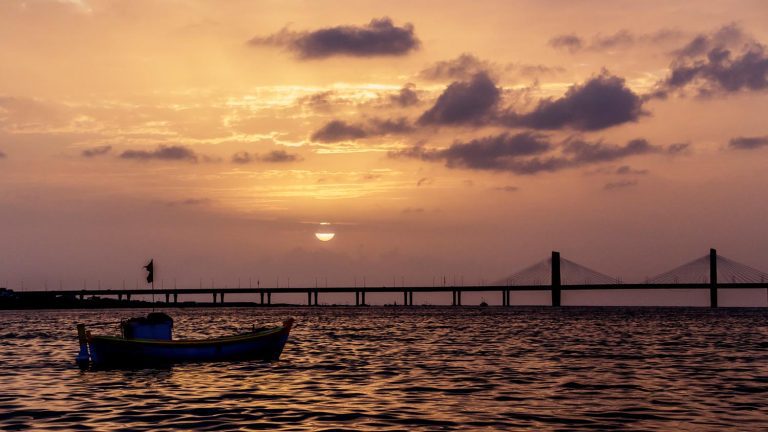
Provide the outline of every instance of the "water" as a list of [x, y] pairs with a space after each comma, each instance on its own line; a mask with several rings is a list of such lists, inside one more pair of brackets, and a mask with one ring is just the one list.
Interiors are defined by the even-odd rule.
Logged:
[[188, 337], [228, 333], [256, 324], [276, 322], [293, 315], [298, 321], [280, 362], [185, 364], [162, 370], [80, 371], [73, 362], [77, 349], [74, 322], [112, 322], [147, 311], [127, 310], [71, 311], [0, 311], [0, 429], [160, 430], [165, 429], [223, 430], [244, 429], [297, 430], [446, 430], [471, 429], [600, 430], [619, 428], [626, 430], [768, 430], [768, 311], [727, 309], [535, 308], [259, 308], [172, 310], [177, 335]]

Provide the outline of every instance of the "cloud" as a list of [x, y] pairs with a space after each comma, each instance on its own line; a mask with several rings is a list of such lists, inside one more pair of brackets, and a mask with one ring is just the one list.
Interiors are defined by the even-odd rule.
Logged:
[[623, 78], [604, 73], [592, 78], [583, 84], [571, 86], [564, 96], [557, 99], [547, 99], [540, 101], [534, 110], [525, 114], [519, 114], [512, 112], [508, 112], [501, 115], [501, 121], [510, 126], [521, 126], [536, 129], [559, 129], [568, 128], [584, 131], [591, 131], [603, 129], [625, 123], [637, 121], [644, 113], [642, 109], [643, 101], [639, 96], [626, 86]]
[[493, 65], [489, 62], [481, 60], [472, 54], [468, 53], [464, 53], [453, 59], [439, 61], [424, 69], [419, 74], [419, 78], [430, 80], [466, 80], [471, 79], [475, 74], [486, 72], [493, 69]]
[[231, 163], [242, 164], [247, 164], [253, 162], [257, 160], [257, 155], [249, 153], [245, 151], [241, 151], [234, 154], [231, 158]]
[[121, 153], [119, 157], [123, 159], [140, 160], [145, 160], [184, 161], [197, 162], [199, 157], [194, 151], [186, 147], [178, 145], [170, 146], [160, 145], [157, 149], [149, 151], [145, 150], [126, 150]]
[[419, 124], [427, 125], [431, 124], [438, 125], [481, 124], [488, 121], [499, 101], [501, 92], [486, 72], [479, 72], [467, 81], [458, 81], [450, 84], [438, 98], [432, 108], [422, 114], [418, 121]]
[[689, 151], [690, 147], [690, 143], [676, 143], [668, 146], [667, 151], [668, 154], [672, 155], [686, 153]]
[[553, 67], [537, 64], [511, 63], [504, 65], [500, 65], [481, 59], [470, 53], [464, 53], [453, 59], [440, 61], [433, 64], [419, 72], [418, 77], [425, 80], [438, 81], [454, 80], [465, 81], [470, 79], [475, 75], [479, 73], [486, 73], [490, 75], [497, 76], [511, 74], [517, 77], [538, 77], [542, 75], [562, 72], [564, 69], [560, 67]]
[[167, 202], [166, 205], [170, 207], [181, 206], [201, 206], [210, 204], [214, 202], [214, 200], [207, 198], [190, 198], [185, 200], [173, 201]]
[[306, 106], [318, 112], [324, 112], [331, 111], [333, 107], [332, 99], [336, 96], [334, 91], [331, 90], [317, 93], [311, 95], [303, 96], [297, 99], [297, 103], [301, 105]]
[[606, 35], [598, 34], [591, 37], [589, 42], [583, 37], [573, 34], [558, 35], [549, 40], [549, 45], [556, 49], [564, 50], [574, 53], [581, 51], [607, 51], [619, 49], [626, 49], [639, 44], [643, 44], [656, 45], [680, 39], [684, 35], [680, 31], [672, 29], [662, 29], [652, 33], [646, 33], [638, 34], [625, 29], [621, 29], [612, 34]]
[[439, 152], [439, 158], [445, 160], [448, 167], [462, 167], [485, 170], [503, 170], [509, 160], [517, 157], [538, 154], [548, 151], [552, 147], [544, 135], [526, 132], [514, 135], [505, 133], [498, 135], [476, 139], [465, 143], [455, 142], [448, 148]]
[[635, 180], [622, 180], [620, 181], [605, 183], [604, 188], [606, 190], [611, 190], [627, 188], [636, 186], [639, 183]]
[[567, 50], [570, 52], [575, 52], [581, 50], [584, 45], [582, 38], [574, 34], [569, 34], [565, 35], [560, 35], [556, 36], [549, 40], [549, 45], [557, 49], [562, 49]]
[[585, 164], [618, 160], [629, 156], [653, 153], [659, 153], [663, 151], [661, 147], [650, 144], [646, 139], [637, 139], [631, 140], [624, 145], [617, 145], [607, 144], [601, 141], [594, 142], [590, 142], [579, 139], [568, 139], [562, 144], [563, 154], [567, 155], [574, 164]]
[[103, 146], [99, 146], [91, 148], [85, 149], [81, 152], [81, 156], [89, 158], [105, 155], [112, 151], [112, 147], [109, 145], [105, 145]]
[[274, 150], [264, 155], [259, 157], [260, 161], [271, 163], [282, 163], [299, 161], [303, 159], [300, 155], [296, 154], [289, 153], [284, 150]]
[[262, 46], [275, 46], [282, 47], [294, 53], [301, 59], [320, 59], [340, 55], [358, 57], [387, 56], [402, 56], [419, 47], [420, 43], [415, 34], [413, 25], [408, 23], [400, 27], [394, 25], [391, 19], [387, 17], [372, 19], [367, 25], [359, 26], [338, 26], [311, 31], [297, 32], [284, 29], [277, 33], [266, 37], [254, 37], [249, 41], [249, 45]]
[[4, 159], [7, 158], [6, 152], [5, 154], [3, 151], [0, 151], [0, 159]]
[[432, 162], [443, 162], [446, 167], [488, 171], [509, 172], [525, 175], [530, 175], [545, 172], [551, 172], [588, 165], [619, 160], [633, 156], [649, 154], [672, 154], [671, 147], [654, 146], [644, 139], [632, 140], [623, 145], [608, 144], [602, 141], [589, 142], [576, 137], [570, 137], [559, 143], [552, 143], [548, 136], [532, 132], [525, 132], [514, 135], [505, 133], [464, 142], [457, 141], [444, 149], [429, 149], [419, 145], [388, 153], [391, 158], [412, 158]]
[[289, 153], [284, 150], [274, 150], [262, 155], [255, 153], [249, 153], [245, 151], [241, 151], [234, 154], [231, 158], [231, 162], [237, 164], [246, 164], [259, 161], [270, 163], [281, 163], [294, 162], [304, 160], [299, 154], [293, 154]]
[[669, 76], [659, 84], [660, 90], [656, 92], [662, 97], [669, 91], [681, 90], [687, 88], [692, 88], [701, 96], [709, 96], [720, 93], [732, 93], [745, 90], [760, 91], [768, 89], [768, 47], [745, 34], [737, 24], [729, 24], [712, 33], [699, 35], [674, 53], [675, 57], [671, 63]]
[[351, 124], [341, 120], [333, 120], [326, 124], [311, 135], [310, 139], [315, 142], [330, 143], [344, 141], [349, 141], [359, 139], [392, 134], [401, 134], [411, 132], [413, 127], [406, 118], [390, 119], [385, 119], [373, 118], [368, 121], [368, 124]]
[[620, 175], [645, 175], [649, 173], [649, 170], [645, 169], [634, 169], [628, 165], [624, 165], [619, 167], [615, 170], [615, 174]]
[[418, 104], [420, 102], [418, 94], [414, 91], [415, 85], [411, 83], [409, 83], [402, 87], [398, 94], [390, 96], [390, 99], [392, 103], [401, 107], [406, 107]]
[[417, 182], [416, 186], [419, 187], [423, 185], [428, 185], [433, 183], [433, 179], [426, 177], [421, 177]]
[[358, 125], [349, 124], [341, 120], [333, 120], [322, 127], [311, 135], [310, 139], [315, 142], [327, 142], [325, 143], [359, 139], [367, 137], [369, 135], [362, 126]]
[[744, 150], [751, 150], [759, 148], [768, 146], [768, 136], [763, 136], [761, 137], [738, 137], [732, 138], [729, 142], [729, 148], [733, 149]]

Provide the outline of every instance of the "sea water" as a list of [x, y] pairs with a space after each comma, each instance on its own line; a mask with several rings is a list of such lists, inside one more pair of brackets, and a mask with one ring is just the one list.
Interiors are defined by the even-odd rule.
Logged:
[[188, 338], [228, 334], [294, 317], [298, 320], [279, 362], [183, 364], [161, 369], [82, 371], [73, 363], [78, 350], [75, 323], [103, 324], [91, 329], [95, 333], [117, 334], [119, 320], [148, 313], [142, 310], [0, 311], [0, 429], [73, 430], [252, 430], [518, 430], [687, 430], [691, 431], [768, 430], [768, 313], [767, 309], [605, 308], [298, 307], [292, 308], [212, 308], [163, 310], [175, 318], [175, 337]]

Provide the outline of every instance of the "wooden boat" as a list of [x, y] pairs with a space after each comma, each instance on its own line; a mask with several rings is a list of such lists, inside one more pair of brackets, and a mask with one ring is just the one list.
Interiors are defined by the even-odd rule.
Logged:
[[80, 365], [107, 366], [139, 366], [151, 364], [169, 364], [183, 362], [234, 361], [243, 360], [278, 360], [281, 354], [294, 322], [293, 318], [284, 321], [281, 326], [255, 329], [249, 332], [228, 336], [205, 339], [185, 340], [171, 340], [172, 319], [163, 313], [151, 313], [145, 318], [136, 318], [120, 323], [122, 336], [104, 336], [92, 335], [83, 324], [78, 324], [78, 335], [80, 343], [80, 354], [76, 357]]

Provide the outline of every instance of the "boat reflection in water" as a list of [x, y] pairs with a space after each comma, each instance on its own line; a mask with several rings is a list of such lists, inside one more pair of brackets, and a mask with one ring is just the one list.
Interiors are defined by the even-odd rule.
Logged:
[[266, 328], [254, 328], [249, 332], [228, 336], [205, 339], [172, 340], [173, 319], [164, 313], [150, 313], [147, 317], [133, 318], [120, 323], [121, 336], [104, 336], [92, 335], [83, 324], [77, 324], [80, 349], [76, 362], [82, 367], [136, 367], [162, 365], [185, 362], [260, 360], [267, 361], [279, 360], [295, 319], [290, 318], [283, 322], [281, 326]]

